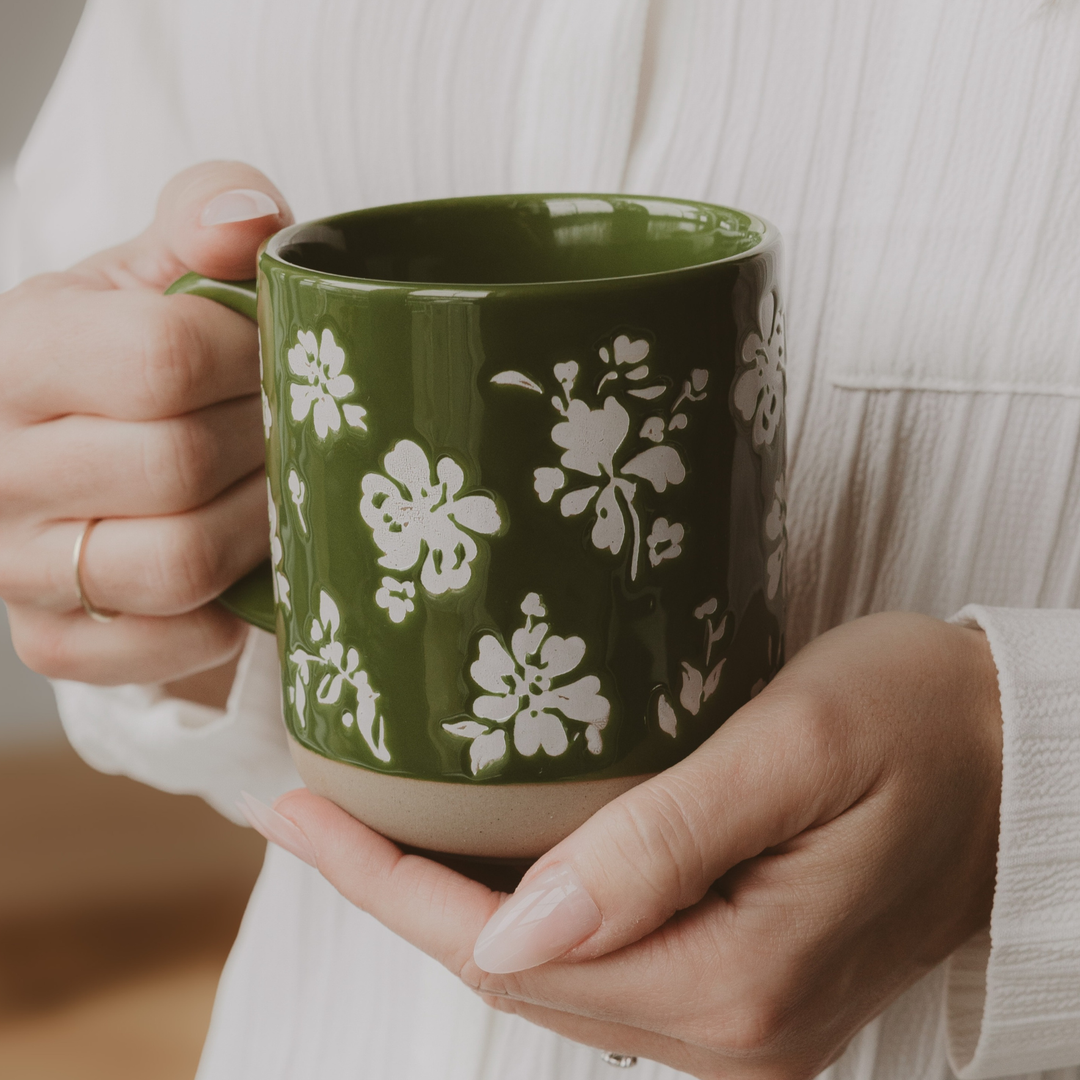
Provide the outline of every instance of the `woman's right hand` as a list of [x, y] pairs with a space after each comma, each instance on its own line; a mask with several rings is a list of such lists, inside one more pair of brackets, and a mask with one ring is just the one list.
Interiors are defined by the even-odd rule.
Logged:
[[[247, 628], [212, 599], [268, 554], [267, 506], [256, 328], [248, 319], [212, 301], [187, 295], [163, 296], [163, 289], [188, 270], [233, 281], [255, 277], [255, 254], [261, 241], [293, 219], [281, 194], [260, 172], [244, 164], [212, 161], [180, 173], [163, 190], [154, 221], [141, 236], [62, 272], [33, 277], [0, 297], [0, 597], [7, 602], [14, 645], [25, 664], [46, 676], [100, 684], [170, 682], [221, 667], [238, 654]], [[72, 558], [76, 538], [90, 519], [101, 519], [88, 536], [81, 559], [83, 589], [94, 608], [122, 613], [108, 624], [89, 619], [77, 596]]]

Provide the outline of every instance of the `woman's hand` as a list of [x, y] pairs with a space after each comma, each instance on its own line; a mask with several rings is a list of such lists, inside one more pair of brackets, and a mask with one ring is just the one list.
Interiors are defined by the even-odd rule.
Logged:
[[996, 671], [983, 634], [918, 615], [883, 613], [831, 630], [801, 651], [770, 685], [689, 758], [609, 804], [532, 867], [510, 900], [432, 861], [405, 854], [328, 802], [301, 790], [282, 797], [276, 808], [304, 833], [289, 845], [315, 859], [321, 872], [349, 899], [447, 966], [492, 1005], [595, 1047], [657, 1060], [701, 1078], [811, 1078], [838, 1056], [857, 1030], [988, 921], [994, 885], [1001, 764], [1001, 726]]
[[[245, 625], [209, 601], [266, 555], [268, 537], [256, 329], [249, 320], [215, 303], [191, 296], [162, 296], [163, 288], [189, 269], [228, 280], [253, 278], [258, 244], [292, 219], [282, 196], [259, 171], [238, 163], [214, 162], [182, 172], [163, 190], [154, 222], [140, 237], [62, 272], [35, 277], [0, 297], [0, 596], [7, 601], [15, 649], [28, 666], [49, 676], [103, 684], [176, 680], [219, 667], [235, 656], [244, 639]], [[83, 589], [94, 607], [123, 614], [106, 625], [88, 619], [77, 597], [71, 557], [76, 539], [89, 519], [102, 519], [89, 535], [81, 560]]]

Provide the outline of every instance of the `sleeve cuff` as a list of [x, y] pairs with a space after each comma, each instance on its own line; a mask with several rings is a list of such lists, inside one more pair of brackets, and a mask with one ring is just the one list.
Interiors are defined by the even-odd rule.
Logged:
[[1002, 796], [997, 877], [990, 928], [963, 945], [948, 961], [945, 1008], [950, 1063], [960, 1080], [982, 1080], [1080, 1064], [1080, 610], [1020, 610], [967, 606], [950, 621], [984, 630], [999, 674], [1004, 743]]
[[158, 686], [129, 685], [117, 687], [100, 687], [65, 681], [53, 682], [63, 726], [74, 749], [92, 766], [102, 772], [124, 774], [165, 791], [199, 795], [230, 820], [245, 824], [235, 805], [243, 790], [269, 803], [286, 790], [302, 786], [288, 752], [280, 699], [280, 677], [274, 637], [252, 628], [246, 642], [225, 712], [167, 696]]

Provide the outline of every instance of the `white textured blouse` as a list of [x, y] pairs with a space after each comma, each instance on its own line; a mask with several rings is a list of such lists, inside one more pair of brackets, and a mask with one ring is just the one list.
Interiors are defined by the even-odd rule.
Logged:
[[[889, 608], [960, 617], [986, 630], [1000, 675], [1005, 741], [999, 868], [991, 926], [868, 1025], [826, 1075], [831, 1080], [917, 1080], [1024, 1075], [1080, 1080], [1080, 256], [1080, 4], [1075, 0], [312, 0], [91, 0], [69, 55], [18, 166], [26, 272], [59, 267], [144, 228], [162, 184], [178, 169], [210, 157], [243, 158], [267, 172], [302, 218], [386, 202], [503, 191], [629, 191], [704, 199], [748, 209], [775, 221], [785, 237], [789, 352], [789, 640], [793, 649], [842, 620]], [[575, 1080], [612, 1075], [594, 1051], [486, 1007], [447, 972], [349, 905], [309, 867], [272, 848], [220, 988], [199, 1080]], [[56, 685], [70, 740], [91, 763], [175, 791], [198, 792], [228, 815], [242, 787], [267, 799], [298, 783], [284, 747], [274, 643], [253, 630], [225, 713], [166, 698], [158, 688]], [[671, 1080], [673, 1071], [642, 1060], [633, 1076]]]

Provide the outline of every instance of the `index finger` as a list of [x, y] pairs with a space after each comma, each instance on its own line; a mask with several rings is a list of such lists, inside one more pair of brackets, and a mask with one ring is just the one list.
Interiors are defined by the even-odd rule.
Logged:
[[35, 422], [75, 413], [138, 421], [178, 416], [213, 404], [259, 391], [257, 328], [250, 320], [216, 303], [196, 296], [163, 296], [150, 289], [101, 290], [88, 287], [85, 280], [74, 275], [50, 275], [29, 281], [1, 298], [5, 323], [13, 328], [0, 348], [0, 376], [5, 379], [4, 410], [27, 422]]
[[504, 896], [430, 859], [403, 853], [394, 843], [371, 830], [329, 801], [300, 788], [277, 799], [274, 809], [298, 826], [313, 846], [319, 871], [347, 899], [458, 975], [471, 963], [474, 942]]

